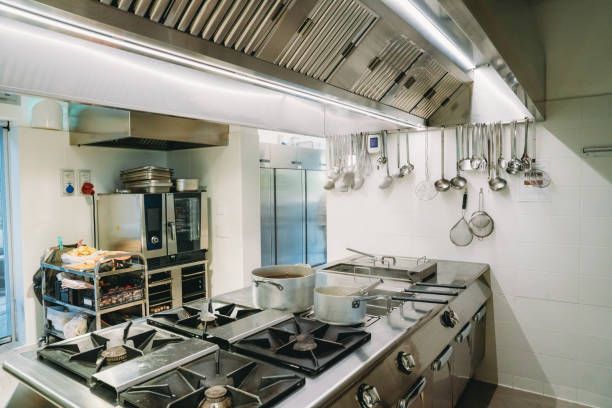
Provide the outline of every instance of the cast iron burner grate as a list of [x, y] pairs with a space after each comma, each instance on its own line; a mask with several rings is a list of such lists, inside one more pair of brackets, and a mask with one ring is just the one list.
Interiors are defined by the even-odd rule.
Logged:
[[138, 330], [130, 334], [132, 327], [132, 322], [128, 322], [124, 328], [100, 333], [90, 333], [89, 335], [48, 345], [37, 352], [38, 356], [62, 367], [85, 379], [91, 385], [93, 375], [103, 370], [107, 367], [113, 366], [125, 361], [142, 356], [147, 353], [160, 348], [167, 344], [183, 341], [179, 336], [165, 337], [159, 337], [158, 332], [154, 329]]
[[256, 362], [242, 356], [222, 350], [213, 353], [157, 377], [144, 383], [132, 387], [120, 394], [120, 402], [127, 407], [168, 408], [190, 408], [197, 407], [211, 394], [221, 395], [225, 390], [233, 408], [245, 408], [270, 406], [304, 385], [304, 378], [290, 371], [263, 363]]
[[207, 334], [210, 329], [228, 324], [260, 312], [260, 309], [253, 309], [241, 307], [235, 304], [228, 304], [214, 308], [210, 302], [208, 306], [209, 315], [214, 315], [215, 320], [206, 319], [202, 319], [201, 314], [201, 309], [187, 305], [174, 309], [154, 314], [148, 318], [148, 323], [184, 335], [205, 339], [208, 337]]
[[357, 328], [333, 325], [306, 318], [295, 317], [284, 322], [254, 334], [239, 341], [233, 345], [233, 350], [304, 372], [310, 375], [317, 375], [370, 339], [370, 333]]

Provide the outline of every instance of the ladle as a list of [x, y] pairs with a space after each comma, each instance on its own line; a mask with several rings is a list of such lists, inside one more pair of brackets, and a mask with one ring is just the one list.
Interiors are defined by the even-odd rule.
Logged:
[[382, 142], [383, 154], [386, 160], [385, 161], [386, 175], [383, 179], [379, 185], [380, 190], [381, 189], [385, 189], [389, 187], [392, 183], [393, 179], [390, 174], [389, 167], [389, 162], [387, 154], [387, 135], [386, 131], [382, 131]]
[[511, 145], [511, 158], [506, 167], [506, 171], [508, 174], [515, 175], [523, 170], [523, 165], [521, 161], [517, 158], [516, 153], [517, 124], [517, 122], [513, 120], [512, 124]]
[[463, 143], [463, 136], [460, 128], [458, 126], [456, 129], [456, 143], [457, 165], [457, 173], [455, 177], [451, 179], [450, 183], [452, 188], [457, 190], [461, 190], [466, 186], [467, 182], [465, 178], [461, 176], [460, 171], [461, 152]]
[[441, 178], [435, 181], [434, 185], [437, 191], [442, 192], [448, 191], [451, 185], [450, 181], [444, 178], [444, 125], [441, 128]]
[[[489, 136], [487, 140], [488, 152], [489, 159], [491, 163], [490, 170], [490, 175], [488, 183], [491, 190], [495, 191], [499, 191], [506, 188], [507, 184], [506, 180], [499, 176], [497, 172], [498, 163], [497, 156], [497, 149], [498, 145], [497, 140], [497, 134], [495, 131], [494, 134]], [[495, 138], [492, 140], [490, 139]]]

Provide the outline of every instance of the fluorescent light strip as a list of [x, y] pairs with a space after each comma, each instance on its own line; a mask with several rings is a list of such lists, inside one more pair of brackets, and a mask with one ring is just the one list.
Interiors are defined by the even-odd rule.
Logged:
[[409, 0], [383, 0], [385, 4], [393, 10], [408, 23], [412, 25], [428, 39], [437, 45], [441, 50], [459, 64], [466, 70], [471, 70], [475, 68], [475, 64], [433, 21]]
[[372, 111], [356, 105], [328, 98], [283, 84], [274, 81], [266, 80], [244, 73], [238, 73], [226, 68], [208, 63], [147, 44], [145, 45], [134, 41], [123, 39], [102, 30], [97, 31], [76, 25], [70, 22], [58, 20], [41, 14], [33, 10], [0, 3], [0, 11], [45, 25], [49, 25], [85, 38], [92, 38], [118, 46], [122, 49], [127, 49], [143, 55], [156, 57], [163, 60], [175, 62], [182, 65], [217, 74], [237, 80], [279, 91], [310, 100], [327, 104], [398, 125], [422, 129], [426, 127], [420, 124], [406, 121]]

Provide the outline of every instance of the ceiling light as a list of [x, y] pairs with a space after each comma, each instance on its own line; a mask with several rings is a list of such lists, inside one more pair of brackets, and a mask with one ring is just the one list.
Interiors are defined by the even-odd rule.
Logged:
[[475, 68], [475, 64], [463, 51], [459, 46], [449, 38], [445, 32], [424, 13], [409, 0], [383, 0], [384, 3], [428, 40], [452, 60], [458, 64], [465, 70], [471, 70]]

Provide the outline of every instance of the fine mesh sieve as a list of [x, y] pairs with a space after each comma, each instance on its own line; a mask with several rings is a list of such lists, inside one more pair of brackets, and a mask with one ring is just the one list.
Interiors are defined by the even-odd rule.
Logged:
[[479, 238], [484, 238], [490, 236], [494, 229], [494, 222], [490, 215], [485, 211], [483, 209], [483, 205], [484, 195], [482, 187], [479, 193], [479, 210], [473, 213], [471, 218], [469, 222], [469, 227], [473, 235]]

